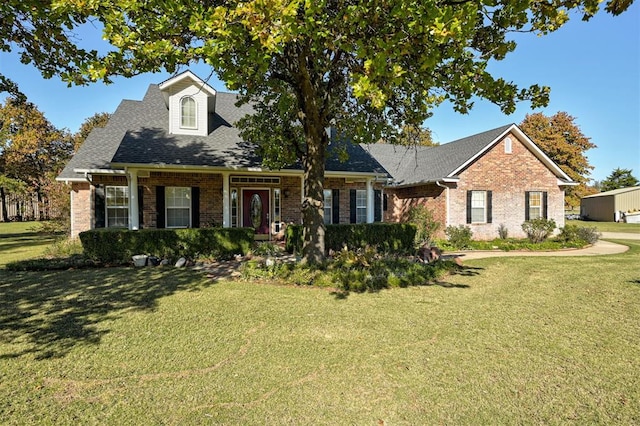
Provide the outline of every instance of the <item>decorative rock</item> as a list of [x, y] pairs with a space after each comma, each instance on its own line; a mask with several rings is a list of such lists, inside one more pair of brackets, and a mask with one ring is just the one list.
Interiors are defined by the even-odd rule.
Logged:
[[162, 259], [160, 263], [161, 266], [168, 266], [170, 263], [168, 259]]
[[265, 266], [270, 267], [274, 266], [275, 264], [275, 260], [273, 258], [269, 257], [265, 260]]
[[174, 266], [180, 268], [186, 266], [187, 261], [186, 258], [182, 257], [181, 258], [180, 257]]

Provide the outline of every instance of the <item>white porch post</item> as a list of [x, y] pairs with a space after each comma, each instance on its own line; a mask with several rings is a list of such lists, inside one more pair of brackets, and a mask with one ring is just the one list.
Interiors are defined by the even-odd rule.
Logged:
[[228, 228], [231, 226], [230, 213], [230, 178], [229, 173], [225, 172], [226, 173], [222, 173], [223, 185], [222, 192], [223, 204], [222, 202], [223, 208], [223, 228]]
[[129, 170], [127, 175], [128, 181], [129, 203], [129, 230], [139, 230], [139, 219], [138, 186], [138, 179], [137, 170]]
[[368, 178], [366, 182], [367, 206], [367, 223], [374, 223], [374, 205], [375, 207], [374, 198], [373, 183], [373, 179]]

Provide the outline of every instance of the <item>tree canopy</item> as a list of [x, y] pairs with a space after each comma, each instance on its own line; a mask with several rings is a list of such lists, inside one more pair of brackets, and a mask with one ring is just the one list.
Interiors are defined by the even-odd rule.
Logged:
[[110, 113], [103, 112], [101, 113], [96, 113], [92, 116], [84, 120], [79, 129], [78, 132], [73, 135], [74, 151], [76, 152], [89, 135], [93, 129], [97, 127], [100, 128], [105, 127], [111, 117]]
[[1, 172], [7, 178], [25, 183], [26, 187], [38, 194], [38, 200], [42, 201], [44, 195], [43, 190], [50, 179], [52, 174], [58, 172], [73, 152], [73, 145], [71, 136], [67, 131], [58, 129], [49, 122], [38, 108], [29, 102], [8, 98], [4, 104], [0, 104], [0, 162]]
[[[27, 49], [26, 60], [31, 60], [47, 75], [59, 72], [69, 82], [95, 81], [165, 69], [170, 72], [197, 60], [209, 64], [230, 89], [240, 92], [242, 101], [254, 103], [255, 114], [241, 121], [242, 137], [258, 144], [268, 166], [278, 167], [299, 159], [304, 166], [305, 192], [302, 206], [304, 229], [303, 259], [314, 264], [324, 258], [323, 188], [324, 165], [329, 138], [325, 129], [331, 125], [354, 142], [397, 141], [405, 125], [420, 126], [435, 106], [448, 99], [457, 111], [468, 113], [476, 96], [494, 102], [506, 113], [513, 112], [518, 101], [529, 100], [533, 107], [547, 104], [549, 89], [538, 85], [523, 88], [489, 73], [487, 66], [491, 60], [501, 60], [517, 46], [508, 33], [527, 31], [545, 34], [560, 28], [576, 10], [587, 20], [599, 10], [599, 0], [554, 0], [547, 2], [516, 2], [509, 0], [458, 1], [454, 0], [258, 0], [236, 1], [136, 0], [61, 0], [49, 2], [8, 3], [5, 14], [34, 28], [22, 44], [15, 36], [21, 26], [0, 29], [2, 36]], [[103, 55], [68, 46], [69, 36], [53, 27], [70, 28], [91, 19], [99, 20], [113, 49]], [[629, 7], [630, 0], [610, 0], [605, 8], [616, 15]], [[50, 61], [41, 54], [47, 49], [55, 53]], [[49, 13], [51, 20], [39, 23]]]
[[549, 117], [541, 113], [528, 114], [520, 125], [521, 129], [566, 173], [575, 181], [580, 184], [575, 187], [569, 187], [566, 191], [565, 203], [572, 207], [580, 206], [580, 198], [593, 192], [587, 187], [588, 177], [593, 169], [585, 154], [588, 150], [596, 147], [574, 122], [575, 118], [565, 112], [559, 112]]
[[632, 175], [632, 169], [625, 169], [617, 168], [612, 171], [612, 173], [600, 183], [600, 188], [602, 192], [608, 191], [616, 189], [636, 186], [640, 184], [640, 181], [636, 177]]

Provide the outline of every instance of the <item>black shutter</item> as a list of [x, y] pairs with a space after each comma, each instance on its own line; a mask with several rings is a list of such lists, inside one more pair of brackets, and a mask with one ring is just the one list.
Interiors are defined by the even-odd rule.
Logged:
[[525, 221], [526, 221], [530, 220], [530, 211], [529, 213], [530, 207], [530, 193], [529, 191], [525, 191]]
[[106, 225], [105, 219], [106, 212], [105, 189], [105, 185], [95, 185], [94, 196], [94, 217], [95, 221], [94, 226], [96, 228], [104, 228]]
[[472, 216], [471, 212], [472, 212], [471, 208], [472, 202], [472, 191], [468, 189], [467, 194], [466, 217], [466, 223], [470, 224], [472, 221]]
[[340, 220], [340, 202], [339, 191], [338, 189], [334, 189], [333, 191], [332, 189], [332, 223], [335, 224], [339, 224]]
[[488, 191], [486, 192], [487, 196], [487, 223], [492, 223], [492, 191]]
[[143, 229], [144, 213], [143, 209], [144, 207], [143, 199], [144, 195], [144, 187], [142, 186], [138, 186], [138, 211], [139, 229]]
[[157, 219], [156, 223], [157, 223], [156, 227], [160, 229], [161, 228], [165, 228], [165, 186], [156, 186], [156, 211]]
[[382, 220], [382, 191], [380, 190], [374, 190], [374, 222], [381, 222]]
[[199, 187], [191, 187], [191, 195], [192, 199], [191, 206], [191, 214], [192, 212], [191, 224], [193, 228], [200, 228], [200, 194]]
[[350, 223], [356, 223], [356, 190], [351, 188], [350, 193]]
[[543, 192], [542, 195], [542, 206], [543, 212], [542, 214], [543, 218], [548, 219], [548, 194], [547, 192]]
[[385, 211], [385, 213], [388, 209], [388, 194], [384, 193], [386, 194], [383, 194], [383, 211]]

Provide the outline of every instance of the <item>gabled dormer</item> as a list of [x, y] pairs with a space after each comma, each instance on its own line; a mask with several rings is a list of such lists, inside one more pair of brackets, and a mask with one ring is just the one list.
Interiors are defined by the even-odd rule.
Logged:
[[159, 85], [169, 112], [169, 132], [172, 134], [204, 136], [208, 135], [215, 111], [216, 91], [209, 85], [190, 71], [186, 71], [163, 82]]

